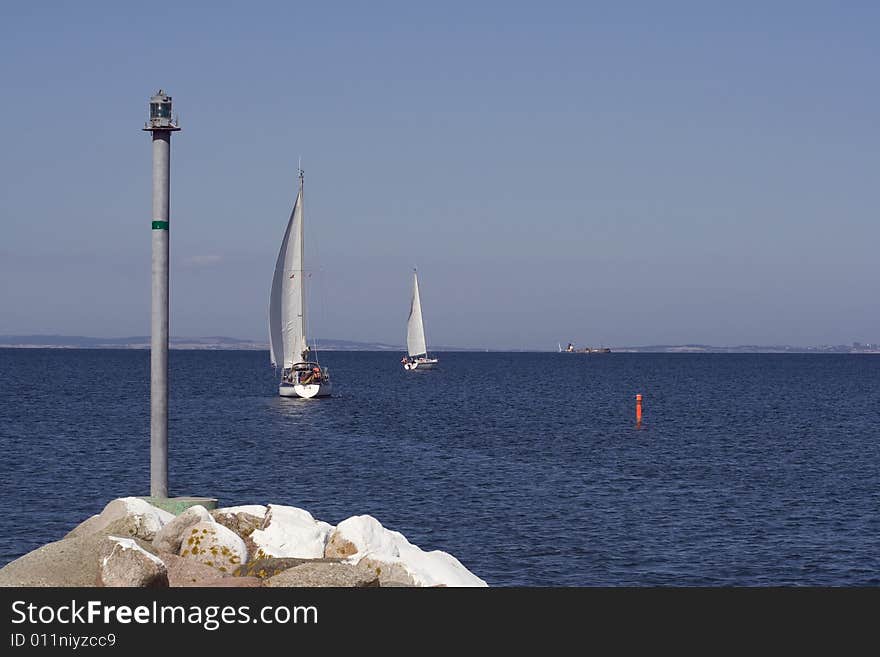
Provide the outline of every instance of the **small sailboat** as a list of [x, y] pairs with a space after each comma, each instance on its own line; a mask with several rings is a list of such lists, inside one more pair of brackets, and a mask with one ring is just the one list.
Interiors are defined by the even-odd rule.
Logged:
[[422, 316], [417, 273], [414, 269], [413, 288], [410, 311], [407, 327], [407, 345], [408, 355], [401, 360], [405, 370], [425, 370], [432, 369], [438, 365], [438, 358], [429, 358], [427, 354], [425, 334]]
[[316, 354], [313, 358], [306, 337], [306, 312], [304, 258], [303, 170], [299, 168], [299, 190], [287, 226], [276, 263], [271, 290], [269, 308], [269, 330], [271, 361], [276, 370], [281, 369], [279, 396], [309, 398], [331, 396], [332, 386], [328, 370], [320, 366]]

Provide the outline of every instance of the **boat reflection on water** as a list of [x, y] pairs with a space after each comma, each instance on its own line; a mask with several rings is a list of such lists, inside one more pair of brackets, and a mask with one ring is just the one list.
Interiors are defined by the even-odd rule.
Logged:
[[308, 403], [309, 400], [298, 397], [288, 397], [277, 396], [267, 400], [267, 406], [275, 416], [288, 420], [307, 420], [315, 418], [322, 413], [318, 405]]

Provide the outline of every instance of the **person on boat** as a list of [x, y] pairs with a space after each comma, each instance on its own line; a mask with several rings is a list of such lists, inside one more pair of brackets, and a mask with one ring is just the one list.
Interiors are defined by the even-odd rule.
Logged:
[[318, 366], [314, 366], [311, 370], [307, 370], [300, 373], [300, 384], [305, 385], [313, 383], [319, 383], [321, 378], [320, 369]]

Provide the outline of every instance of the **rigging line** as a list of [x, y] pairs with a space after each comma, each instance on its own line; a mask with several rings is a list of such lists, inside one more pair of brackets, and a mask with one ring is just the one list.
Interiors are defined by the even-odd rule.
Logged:
[[[316, 293], [318, 296], [318, 302], [319, 324], [322, 326], [326, 326], [326, 293], [324, 282], [323, 270], [319, 266], [317, 270], [318, 277], [316, 282], [312, 284], [314, 290], [316, 285], [317, 287]], [[318, 347], [317, 336], [313, 337], [316, 355], [316, 361], [317, 359]]]
[[[313, 296], [315, 283], [313, 279], [314, 270], [309, 270], [306, 274], [306, 270], [303, 270], [304, 282], [304, 305], [306, 309], [306, 319], [304, 327], [307, 337], [310, 333], [311, 327], [310, 319], [312, 314], [310, 305], [308, 303]], [[317, 339], [313, 334], [312, 341], [315, 362], [319, 362], [318, 353], [318, 344]], [[316, 246], [311, 250], [315, 251], [317, 257], [317, 248]], [[320, 285], [320, 275], [318, 281]]]
[[[321, 261], [317, 259], [318, 267], [317, 293], [319, 297], [318, 305], [320, 325], [326, 327], [326, 298], [327, 296], [324, 281], [323, 270], [321, 266]], [[317, 354], [317, 337], [315, 337], [315, 348]], [[316, 249], [316, 258], [317, 256], [317, 247]]]
[[[311, 298], [314, 287], [313, 276], [311, 271], [306, 278], [306, 284], [308, 288], [307, 298]], [[314, 355], [314, 360], [319, 363], [317, 338], [313, 336], [312, 340]], [[307, 311], [306, 316], [306, 324], [308, 324], [312, 313]], [[309, 325], [306, 332], [308, 336], [311, 329]]]
[[[309, 279], [311, 287], [318, 296], [318, 316], [320, 321], [317, 323], [321, 326], [326, 326], [326, 297], [323, 280], [323, 272], [319, 246], [319, 240], [313, 240], [311, 241], [316, 267], [312, 270], [318, 275], [316, 283], [311, 280], [312, 276], [310, 272]], [[317, 336], [312, 337], [313, 342], [316, 362], [318, 361], [318, 347]]]
[[[313, 279], [313, 275], [316, 270], [313, 268], [309, 270], [306, 280], [309, 289], [308, 298], [312, 299], [314, 295], [313, 294], [315, 283]], [[313, 334], [312, 341], [314, 356], [314, 360], [319, 363], [318, 347], [317, 338]], [[315, 255], [317, 259], [317, 250], [316, 241], [312, 239], [312, 250]], [[312, 311], [307, 314], [307, 319], [311, 319]], [[312, 305], [309, 306], [310, 311], [312, 310]], [[311, 330], [311, 324], [309, 327], [309, 333]]]

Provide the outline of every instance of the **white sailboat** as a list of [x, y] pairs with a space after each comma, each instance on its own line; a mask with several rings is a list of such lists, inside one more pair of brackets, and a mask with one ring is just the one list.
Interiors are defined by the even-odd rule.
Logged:
[[425, 370], [432, 369], [438, 364], [438, 359], [428, 357], [421, 307], [417, 273], [414, 269], [413, 288], [410, 311], [407, 327], [407, 345], [408, 355], [401, 360], [406, 370]]
[[320, 366], [316, 356], [312, 359], [306, 336], [306, 314], [305, 281], [303, 262], [304, 248], [303, 171], [299, 168], [299, 189], [277, 258], [271, 290], [269, 308], [269, 330], [271, 361], [276, 370], [281, 369], [281, 380], [279, 386], [279, 396], [310, 398], [331, 396], [332, 388], [328, 370]]

